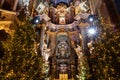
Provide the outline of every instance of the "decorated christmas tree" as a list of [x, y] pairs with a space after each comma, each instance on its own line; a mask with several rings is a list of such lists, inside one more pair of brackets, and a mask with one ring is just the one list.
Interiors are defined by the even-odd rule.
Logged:
[[3, 80], [31, 80], [29, 79], [37, 80], [41, 80], [43, 78], [42, 67], [42, 61], [41, 57], [34, 52], [34, 41], [33, 39], [34, 35], [34, 31], [31, 26], [31, 23], [27, 19], [22, 22], [17, 22], [15, 23], [13, 28], [14, 30], [14, 35], [10, 36], [8, 40], [4, 41], [2, 41], [2, 43], [4, 50], [4, 55], [0, 60], [0, 79]]
[[120, 51], [120, 34], [119, 30], [114, 27], [114, 24], [113, 26], [110, 22], [109, 24], [109, 20], [108, 18], [108, 23], [104, 23], [106, 22], [101, 19], [101, 27], [99, 29], [99, 33], [96, 38], [94, 44], [94, 58], [90, 58], [91, 66], [90, 64], [91, 68], [91, 72], [92, 76], [91, 76], [90, 80], [94, 80], [92, 79], [97, 80], [119, 80], [120, 78], [120, 69], [118, 65], [119, 63], [120, 65], [120, 53], [119, 55]]

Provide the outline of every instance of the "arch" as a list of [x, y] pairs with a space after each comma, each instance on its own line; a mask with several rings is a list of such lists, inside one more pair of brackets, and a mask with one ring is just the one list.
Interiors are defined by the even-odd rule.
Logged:
[[72, 2], [74, 0], [51, 0], [51, 4], [52, 2], [55, 6], [60, 3], [65, 3], [63, 4], [69, 5], [71, 1]]
[[5, 1], [2, 6], [2, 9], [8, 10], [12, 10], [11, 7], [10, 3], [6, 1]]

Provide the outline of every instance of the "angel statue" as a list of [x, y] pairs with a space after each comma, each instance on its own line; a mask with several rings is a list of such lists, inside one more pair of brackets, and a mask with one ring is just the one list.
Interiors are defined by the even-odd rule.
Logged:
[[42, 51], [42, 55], [46, 62], [47, 60], [48, 62], [48, 59], [50, 55], [50, 49], [47, 48], [47, 44], [46, 43], [42, 44], [44, 45]]

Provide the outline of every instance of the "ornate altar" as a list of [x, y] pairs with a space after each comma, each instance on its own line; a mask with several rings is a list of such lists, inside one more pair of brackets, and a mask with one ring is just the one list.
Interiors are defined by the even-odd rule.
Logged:
[[[75, 75], [74, 74], [77, 70], [75, 68], [75, 64], [77, 64], [75, 61], [75, 55], [74, 54], [76, 53], [72, 52], [71, 53], [71, 48], [70, 44], [72, 44], [70, 42], [69, 33], [67, 32], [63, 29], [64, 30], [59, 30], [56, 34], [56, 40], [55, 45], [56, 43], [55, 48], [55, 53], [53, 53], [52, 60], [49, 62], [53, 64], [50, 65], [51, 69], [50, 73], [52, 74], [56, 74], [57, 75], [53, 75], [57, 78], [55, 79], [59, 79], [60, 76], [58, 75], [63, 74], [68, 74], [68, 78], [71, 79], [71, 75]], [[54, 68], [55, 71], [53, 71]]]
[[[76, 3], [71, 0], [51, 0], [50, 4], [51, 4], [49, 8], [43, 3], [40, 3], [40, 5], [38, 5], [37, 9], [36, 9], [39, 15], [41, 21], [43, 20], [45, 24], [42, 28], [42, 30], [40, 33], [40, 50], [42, 55], [48, 63], [47, 67], [49, 67], [48, 73], [48, 77], [52, 78], [51, 79], [51, 80], [55, 79], [59, 79], [62, 80], [64, 75], [65, 79], [64, 80], [70, 79], [74, 78], [74, 79], [78, 78], [76, 76], [78, 73], [78, 60], [80, 59], [84, 52], [83, 50], [84, 48], [84, 40], [83, 42], [84, 35], [83, 37], [84, 29], [90, 24], [87, 22], [82, 21], [85, 20], [87, 21], [87, 19], [90, 14], [88, 12], [89, 8], [85, 3], [87, 2], [82, 2], [80, 3], [79, 1], [77, 2]], [[47, 13], [46, 15], [46, 11], [48, 11]]]

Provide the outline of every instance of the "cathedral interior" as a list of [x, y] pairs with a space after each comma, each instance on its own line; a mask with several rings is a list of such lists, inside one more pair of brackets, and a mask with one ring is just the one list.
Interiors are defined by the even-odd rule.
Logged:
[[[95, 54], [93, 52], [94, 48], [93, 44], [94, 40], [93, 35], [94, 37], [96, 33], [97, 35], [97, 29], [98, 27], [96, 23], [98, 21], [99, 17], [99, 16], [103, 16], [105, 20], [107, 16], [109, 16], [107, 11], [100, 7], [105, 7], [105, 4], [103, 4], [104, 0], [53, 0], [5, 0], [1, 0], [0, 3], [0, 7], [1, 7], [0, 11], [0, 15], [1, 19], [4, 19], [4, 21], [0, 23], [0, 30], [4, 29], [7, 33], [11, 34], [15, 31], [10, 30], [9, 28], [12, 23], [12, 20], [16, 19], [13, 16], [17, 15], [19, 18], [19, 14], [23, 14], [22, 11], [26, 13], [26, 16], [28, 16], [33, 19], [30, 20], [31, 24], [32, 22], [34, 33], [35, 31], [35, 53], [41, 56], [43, 59], [45, 66], [44, 65], [45, 70], [42, 72], [44, 72], [46, 76], [45, 80], [86, 80], [90, 77], [83, 79], [86, 75], [91, 73], [90, 66], [93, 64], [88, 63], [88, 58], [89, 58]], [[14, 4], [9, 2], [14, 1]], [[79, 75], [81, 75], [79, 79], [78, 79]], [[83, 74], [82, 70], [83, 71], [85, 72]]]

